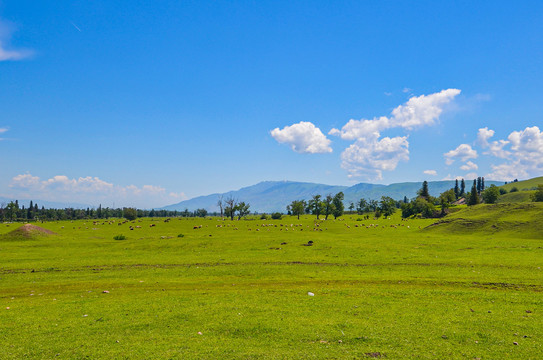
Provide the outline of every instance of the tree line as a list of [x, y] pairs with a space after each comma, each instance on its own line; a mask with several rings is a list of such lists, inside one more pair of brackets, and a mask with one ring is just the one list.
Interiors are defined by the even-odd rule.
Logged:
[[[199, 209], [192, 211], [185, 209], [184, 211], [170, 210], [157, 210], [153, 209], [149, 210], [138, 209], [129, 207], [117, 208], [102, 207], [101, 205], [97, 208], [88, 208], [84, 209], [68, 208], [60, 209], [40, 207], [31, 200], [28, 207], [19, 204], [18, 200], [7, 203], [0, 203], [0, 222], [11, 221], [45, 221], [68, 220], [96, 219], [123, 218], [130, 220], [141, 217], [204, 217], [208, 215], [207, 209]], [[216, 216], [216, 213], [211, 214]]]

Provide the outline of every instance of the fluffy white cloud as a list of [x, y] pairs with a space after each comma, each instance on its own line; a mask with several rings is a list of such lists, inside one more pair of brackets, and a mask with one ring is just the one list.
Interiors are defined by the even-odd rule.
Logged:
[[342, 153], [342, 167], [349, 172], [349, 177], [361, 176], [370, 179], [382, 179], [382, 171], [394, 170], [400, 161], [409, 161], [409, 143], [406, 137], [380, 138], [382, 131], [393, 128], [402, 128], [408, 130], [412, 130], [416, 128], [435, 124], [447, 106], [461, 91], [457, 89], [447, 89], [437, 93], [412, 97], [405, 103], [392, 110], [390, 117], [385, 116], [377, 117], [372, 119], [350, 120], [340, 129], [333, 128], [328, 134], [338, 136], [345, 140], [355, 140], [355, 142]]
[[33, 52], [29, 50], [21, 49], [17, 50], [13, 49], [8, 49], [7, 43], [8, 44], [12, 34], [13, 30], [11, 26], [7, 22], [0, 20], [0, 61], [16, 60], [20, 60], [32, 56]]
[[327, 153], [332, 152], [332, 148], [330, 146], [331, 141], [311, 122], [303, 122], [302, 122], [288, 126], [286, 126], [282, 129], [276, 128], [271, 131], [271, 135], [276, 141], [290, 145], [292, 150], [299, 153]]
[[370, 120], [366, 119], [356, 120], [352, 119], [340, 129], [333, 129], [328, 133], [331, 135], [337, 135], [346, 140], [353, 140], [368, 137], [372, 137], [375, 133], [379, 133], [384, 130], [392, 128], [403, 128], [409, 130], [419, 127], [435, 124], [444, 110], [444, 107], [452, 101], [461, 91], [457, 89], [447, 89], [437, 93], [410, 98], [406, 103], [395, 108], [392, 112], [390, 117], [383, 116]]
[[468, 161], [468, 162], [460, 167], [461, 170], [467, 171], [474, 170], [478, 170], [478, 165], [472, 162], [473, 161]]
[[444, 110], [444, 106], [451, 102], [461, 91], [458, 89], [447, 89], [437, 93], [410, 98], [406, 104], [399, 106], [392, 111], [391, 127], [400, 127], [408, 129], [434, 124]]
[[437, 176], [437, 171], [435, 170], [424, 170], [423, 173], [427, 175], [433, 176]]
[[488, 127], [484, 127], [486, 128], [481, 128], [478, 130], [477, 139], [479, 144], [483, 147], [487, 147], [489, 146], [488, 139], [492, 137], [495, 133], [494, 130], [489, 130]]
[[8, 128], [0, 128], [0, 134], [8, 131]]
[[89, 177], [69, 178], [64, 175], [58, 175], [42, 181], [39, 177], [28, 174], [21, 174], [12, 178], [12, 180], [9, 186], [12, 192], [11, 197], [17, 197], [30, 198], [53, 201], [74, 202], [87, 203], [91, 205], [97, 205], [98, 203], [107, 204], [114, 202], [119, 206], [128, 206], [151, 207], [147, 204], [152, 203], [156, 206], [163, 206], [175, 200], [182, 200], [186, 199], [185, 193], [169, 193], [168, 195], [163, 187], [152, 185], [144, 185], [140, 187], [133, 185], [123, 186], [117, 185], [104, 181], [97, 177]]
[[382, 180], [382, 171], [390, 171], [395, 169], [400, 161], [407, 161], [409, 158], [409, 154], [407, 137], [396, 137], [392, 138], [386, 137], [379, 140], [377, 135], [369, 139], [360, 139], [350, 146], [341, 154], [342, 162], [342, 168], [348, 171], [350, 177], [364, 177], [370, 179]]
[[477, 158], [478, 155], [476, 150], [472, 149], [471, 145], [465, 144], [461, 144], [455, 149], [448, 152], [444, 154], [445, 160], [447, 165], [451, 165], [456, 159], [460, 159], [463, 161], [468, 161], [466, 160]]
[[454, 177], [450, 175], [452, 174], [449, 174], [445, 177], [441, 179], [444, 181], [456, 180], [460, 180], [464, 177], [460, 176], [456, 176]]
[[[491, 164], [492, 172], [485, 177], [497, 180], [511, 180], [517, 178], [525, 178], [533, 176], [539, 176], [543, 171], [543, 132], [536, 126], [528, 127], [521, 131], [513, 131], [508, 137], [508, 141], [502, 140], [496, 141], [489, 145], [491, 150], [494, 143], [496, 143], [496, 150], [491, 154], [497, 157], [509, 159], [511, 161], [497, 165]], [[503, 150], [506, 145], [510, 145], [510, 150]]]

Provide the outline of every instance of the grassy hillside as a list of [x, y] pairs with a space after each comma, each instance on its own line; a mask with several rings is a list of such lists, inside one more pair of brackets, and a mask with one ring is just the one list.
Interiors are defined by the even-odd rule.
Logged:
[[[416, 359], [534, 359], [543, 357], [543, 299], [542, 245], [539, 226], [528, 221], [540, 222], [541, 206], [498, 205], [468, 208], [450, 216], [482, 223], [477, 231], [421, 230], [434, 220], [414, 219], [402, 221], [396, 213], [391, 219], [365, 220], [355, 215], [339, 220], [317, 221], [308, 215], [299, 220], [291, 216], [278, 221], [253, 219], [229, 222], [218, 219], [140, 219], [134, 222], [106, 221], [68, 221], [36, 224], [56, 234], [13, 224], [0, 224], [0, 330], [0, 359], [74, 359], [358, 359], [363, 358]], [[519, 225], [513, 229], [485, 235], [482, 231], [499, 214], [498, 227]], [[125, 234], [127, 240], [113, 240], [116, 234]]]
[[476, 234], [492, 236], [497, 235], [504, 236], [508, 235], [516, 237], [529, 238], [543, 238], [543, 203], [501, 203], [489, 205], [484, 204], [468, 207], [452, 214], [430, 226], [425, 230], [429, 232], [444, 234]]
[[516, 203], [531, 202], [532, 200], [531, 196], [535, 193], [535, 190], [532, 190], [528, 191], [520, 191], [509, 193], [502, 195], [498, 198], [497, 203]]
[[508, 183], [499, 187], [506, 189], [508, 192], [514, 187], [516, 187], [519, 191], [526, 190], [531, 190], [537, 188], [538, 184], [543, 184], [543, 177], [539, 177], [531, 179], [522, 181]]

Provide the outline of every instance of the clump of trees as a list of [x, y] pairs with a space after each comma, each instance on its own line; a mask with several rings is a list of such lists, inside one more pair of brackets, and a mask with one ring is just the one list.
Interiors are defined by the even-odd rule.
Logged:
[[543, 202], [543, 184], [539, 184], [536, 191], [532, 196], [532, 201], [537, 202]]

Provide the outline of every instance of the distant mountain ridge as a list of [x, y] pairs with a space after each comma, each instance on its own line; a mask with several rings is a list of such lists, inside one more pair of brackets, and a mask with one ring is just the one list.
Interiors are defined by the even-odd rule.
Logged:
[[[286, 206], [294, 200], [307, 200], [318, 194], [322, 195], [333, 194], [342, 191], [345, 196], [344, 202], [347, 207], [350, 202], [356, 203], [361, 198], [378, 200], [383, 196], [389, 196], [399, 201], [406, 196], [410, 199], [416, 196], [417, 192], [422, 186], [422, 182], [408, 182], [385, 185], [380, 184], [360, 183], [349, 187], [314, 183], [287, 181], [265, 181], [254, 185], [242, 188], [238, 190], [201, 196], [163, 207], [160, 209], [182, 211], [186, 209], [190, 211], [203, 208], [210, 212], [219, 212], [217, 201], [221, 195], [224, 199], [231, 197], [250, 204], [250, 211], [270, 213], [275, 211], [286, 212]], [[430, 194], [435, 196], [455, 186], [455, 180], [448, 181], [428, 181]], [[503, 184], [503, 182], [485, 181], [486, 186]], [[466, 181], [466, 191], [470, 190], [472, 185], [470, 181]]]

